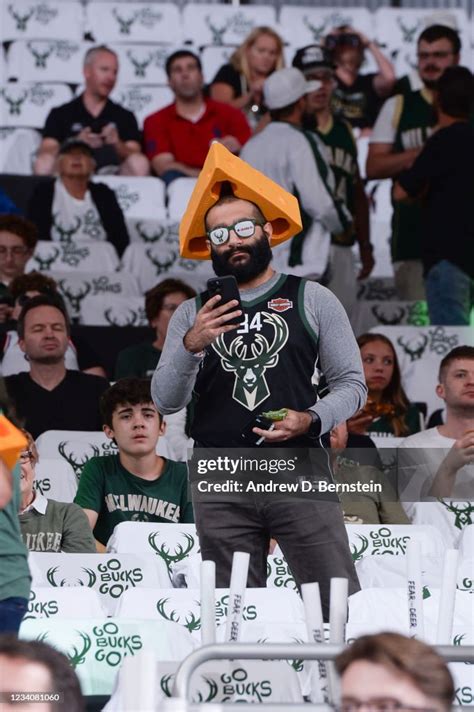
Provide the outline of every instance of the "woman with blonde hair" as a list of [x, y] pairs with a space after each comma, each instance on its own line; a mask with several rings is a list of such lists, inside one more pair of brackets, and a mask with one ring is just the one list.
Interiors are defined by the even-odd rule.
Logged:
[[368, 397], [366, 405], [347, 422], [349, 432], [363, 434], [383, 434], [398, 437], [405, 437], [421, 430], [420, 413], [417, 405], [410, 402], [402, 386], [400, 369], [396, 353], [392, 343], [385, 335], [376, 333], [367, 333], [356, 338], [359, 346], [368, 390]]
[[210, 95], [212, 99], [229, 104], [244, 111], [253, 129], [267, 112], [263, 102], [263, 83], [270, 74], [284, 66], [283, 42], [280, 36], [270, 27], [263, 26], [254, 28], [230, 58], [229, 63], [224, 65], [219, 69], [210, 86]]

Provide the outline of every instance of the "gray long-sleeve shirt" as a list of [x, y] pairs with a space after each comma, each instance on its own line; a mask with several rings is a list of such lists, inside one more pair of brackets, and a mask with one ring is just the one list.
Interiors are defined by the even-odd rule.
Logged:
[[[304, 309], [308, 322], [319, 338], [319, 368], [325, 375], [331, 393], [315, 404], [313, 408], [320, 418], [323, 432], [346, 420], [365, 404], [367, 392], [359, 350], [346, 313], [339, 301], [331, 292], [317, 283], [307, 281], [304, 292]], [[202, 357], [187, 351], [183, 343], [184, 336], [194, 323], [196, 315], [195, 299], [184, 302], [178, 307], [170, 322], [162, 354], [152, 380], [152, 396], [158, 410], [164, 415], [178, 411], [189, 403]], [[255, 288], [241, 291], [241, 299], [244, 304], [260, 297], [276, 283], [281, 275], [276, 272], [270, 280]]]

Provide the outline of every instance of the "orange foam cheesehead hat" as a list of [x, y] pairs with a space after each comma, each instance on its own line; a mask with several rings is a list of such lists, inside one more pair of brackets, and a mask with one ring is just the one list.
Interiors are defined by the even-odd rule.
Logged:
[[223, 182], [230, 184], [233, 194], [238, 198], [255, 203], [268, 221], [272, 223], [273, 231], [271, 246], [273, 247], [289, 239], [302, 230], [302, 224], [298, 200], [279, 185], [233, 154], [221, 144], [216, 142], [212, 144], [181, 221], [179, 231], [180, 251], [181, 257], [193, 259], [210, 259], [210, 251], [206, 243], [207, 238], [204, 218], [208, 211], [219, 199]]
[[25, 435], [8, 420], [0, 411], [0, 457], [10, 470], [14, 467], [19, 458], [21, 451], [27, 449], [28, 443]]

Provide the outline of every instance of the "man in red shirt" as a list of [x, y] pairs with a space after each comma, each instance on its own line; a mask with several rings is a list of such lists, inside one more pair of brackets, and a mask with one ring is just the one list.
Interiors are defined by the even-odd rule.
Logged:
[[203, 93], [203, 77], [200, 59], [190, 51], [182, 50], [174, 53], [167, 59], [166, 68], [169, 84], [175, 95], [175, 102], [146, 118], [144, 128], [145, 152], [151, 163], [153, 171], [168, 184], [176, 178], [185, 176], [196, 177], [202, 168], [211, 142], [217, 140], [232, 152], [237, 154], [252, 132], [242, 111], [205, 97]]

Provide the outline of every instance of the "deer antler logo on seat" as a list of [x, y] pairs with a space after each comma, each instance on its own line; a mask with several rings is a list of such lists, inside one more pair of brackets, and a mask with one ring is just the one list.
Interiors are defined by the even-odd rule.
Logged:
[[312, 24], [306, 14], [303, 18], [303, 23], [306, 27], [312, 34], [315, 41], [319, 41], [322, 37], [325, 31], [327, 24], [327, 20], [323, 21], [323, 25], [316, 26]]
[[47, 271], [51, 268], [52, 264], [56, 261], [60, 254], [60, 250], [56, 247], [54, 247], [53, 252], [46, 255], [34, 254], [33, 258], [38, 265], [38, 269], [41, 271]]
[[22, 97], [13, 98], [8, 95], [5, 90], [1, 90], [1, 94], [9, 107], [9, 115], [21, 115], [21, 107], [28, 95], [27, 91], [23, 91]]
[[227, 21], [223, 27], [218, 27], [213, 24], [209, 15], [205, 16], [205, 22], [208, 28], [212, 34], [212, 44], [220, 46], [224, 44], [224, 35], [230, 25]]
[[82, 287], [78, 287], [73, 291], [72, 287], [67, 285], [66, 280], [63, 279], [58, 281], [61, 291], [67, 299], [72, 308], [75, 313], [79, 313], [82, 300], [88, 295], [91, 290], [91, 285], [87, 282], [82, 282]]
[[158, 276], [165, 272], [167, 272], [174, 264], [178, 255], [177, 251], [171, 251], [169, 259], [162, 262], [155, 257], [151, 249], [148, 249], [144, 252], [150, 261], [156, 268], [156, 276]]
[[116, 19], [119, 24], [120, 28], [119, 30], [120, 34], [129, 35], [131, 30], [132, 26], [137, 19], [140, 13], [135, 12], [131, 18], [127, 19], [124, 18], [119, 15], [116, 8], [113, 8], [112, 13], [113, 17]]
[[405, 315], [405, 309], [402, 307], [397, 308], [396, 312], [390, 317], [381, 312], [379, 305], [374, 305], [371, 310], [373, 314], [380, 324], [393, 326], [402, 323], [403, 318]]
[[128, 315], [118, 315], [114, 316], [112, 312], [112, 308], [110, 307], [104, 311], [104, 316], [107, 322], [110, 326], [123, 327], [129, 326], [133, 326], [137, 323], [138, 314], [134, 310], [130, 309], [128, 311]]
[[30, 11], [25, 13], [21, 15], [16, 11], [13, 5], [8, 5], [8, 11], [10, 15], [16, 22], [16, 29], [20, 31], [27, 31], [27, 26], [28, 20], [32, 17], [35, 11], [34, 7], [30, 9]]
[[51, 55], [55, 49], [55, 45], [49, 45], [45, 51], [41, 52], [31, 43], [33, 42], [27, 42], [27, 46], [31, 53], [35, 59], [35, 67], [46, 69], [46, 61]]
[[57, 233], [59, 237], [59, 241], [63, 243], [71, 243], [73, 235], [77, 233], [80, 228], [82, 223], [81, 219], [76, 215], [74, 219], [76, 224], [68, 228], [63, 227], [59, 221], [58, 215], [54, 214], [53, 217], [53, 223], [52, 227]]
[[397, 342], [403, 349], [406, 354], [410, 356], [411, 362], [421, 359], [424, 352], [428, 343], [428, 338], [425, 334], [421, 334], [421, 342], [418, 340], [416, 341], [414, 346], [412, 346], [412, 340], [405, 342], [403, 341], [403, 337], [401, 336], [397, 338]]
[[146, 77], [146, 68], [150, 65], [154, 58], [154, 55], [151, 53], [148, 54], [148, 58], [144, 60], [139, 60], [134, 57], [130, 50], [128, 50], [127, 55], [134, 67], [135, 71], [135, 77]]
[[403, 41], [406, 43], [413, 43], [418, 30], [420, 26], [420, 20], [418, 20], [414, 26], [408, 27], [403, 21], [402, 17], [397, 17], [397, 23], [402, 32], [403, 36]]
[[263, 322], [272, 326], [274, 330], [274, 337], [271, 345], [262, 334], [257, 334], [250, 346], [252, 357], [247, 357], [248, 346], [243, 343], [243, 336], [238, 336], [230, 343], [229, 347], [225, 344], [224, 335], [219, 336], [212, 345], [213, 348], [220, 357], [222, 367], [226, 372], [235, 372], [235, 379], [232, 397], [251, 412], [271, 394], [264, 374], [269, 368], [273, 368], [277, 365], [279, 358], [279, 353], [288, 340], [289, 330], [286, 322], [280, 315], [262, 312]]
[[75, 452], [70, 449], [67, 453], [66, 448], [69, 443], [68, 441], [63, 441], [58, 444], [58, 452], [72, 467], [77, 478], [79, 481], [83, 467], [91, 457], [96, 457], [100, 455], [100, 449], [94, 445], [86, 443], [80, 443], [86, 448], [85, 453], [83, 447], [82, 458], [77, 459]]

